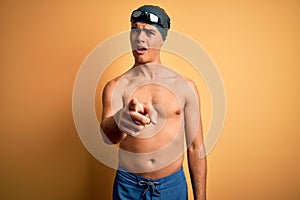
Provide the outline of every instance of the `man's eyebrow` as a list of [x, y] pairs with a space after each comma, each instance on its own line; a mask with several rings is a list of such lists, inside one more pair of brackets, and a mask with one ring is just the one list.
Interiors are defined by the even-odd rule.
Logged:
[[132, 24], [131, 29], [136, 29], [143, 30], [155, 33], [157, 31], [153, 28], [149, 27], [140, 28], [137, 26], [133, 25]]
[[142, 29], [146, 29], [144, 30], [151, 32], [156, 32], [156, 30], [154, 28], [146, 27]]

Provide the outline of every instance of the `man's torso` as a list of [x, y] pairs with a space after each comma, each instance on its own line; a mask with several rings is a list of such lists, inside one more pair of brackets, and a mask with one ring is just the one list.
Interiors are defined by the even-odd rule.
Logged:
[[153, 107], [157, 113], [157, 124], [148, 124], [145, 128], [139, 135], [135, 137], [128, 135], [120, 142], [119, 159], [121, 167], [129, 171], [144, 177], [155, 179], [170, 175], [182, 167], [184, 148], [184, 117], [185, 93], [188, 87], [184, 78], [176, 73], [158, 64], [153, 71], [147, 67], [142, 66], [129, 70], [119, 81], [118, 86], [122, 96], [123, 105], [127, 105], [132, 98], [137, 98], [141, 103]]

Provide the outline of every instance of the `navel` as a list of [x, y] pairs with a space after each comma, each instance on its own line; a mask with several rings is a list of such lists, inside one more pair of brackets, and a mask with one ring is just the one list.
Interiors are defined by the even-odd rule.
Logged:
[[150, 164], [154, 164], [155, 162], [155, 158], [154, 160], [153, 158], [149, 160], [149, 162]]

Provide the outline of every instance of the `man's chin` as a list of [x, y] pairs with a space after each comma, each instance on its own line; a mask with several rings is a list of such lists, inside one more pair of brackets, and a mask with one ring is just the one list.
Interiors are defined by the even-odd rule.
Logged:
[[145, 57], [147, 56], [141, 55], [143, 56], [139, 55], [138, 56], [134, 56], [135, 58], [136, 63], [142, 64], [146, 64], [152, 61], [150, 61], [150, 60]]

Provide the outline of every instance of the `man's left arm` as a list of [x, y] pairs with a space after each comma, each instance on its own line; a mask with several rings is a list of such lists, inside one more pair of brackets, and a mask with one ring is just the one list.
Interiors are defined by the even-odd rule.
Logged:
[[193, 191], [194, 199], [197, 200], [206, 200], [206, 180], [207, 168], [206, 155], [204, 145], [201, 116], [200, 111], [200, 100], [199, 95], [197, 89], [195, 85], [192, 81], [189, 81], [188, 84], [191, 88], [187, 95], [184, 113], [185, 115], [185, 127], [186, 135], [188, 164]]

